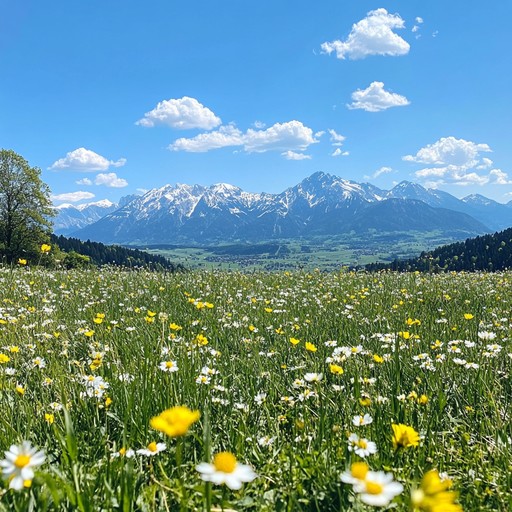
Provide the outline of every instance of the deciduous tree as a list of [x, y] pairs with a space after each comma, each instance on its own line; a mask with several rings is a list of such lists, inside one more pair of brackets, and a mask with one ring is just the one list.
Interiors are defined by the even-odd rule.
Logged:
[[36, 167], [31, 167], [25, 159], [11, 150], [1, 149], [0, 154], [0, 251], [11, 261], [21, 256], [28, 256], [37, 252], [42, 243], [48, 243], [51, 232], [51, 217], [55, 215], [50, 198], [50, 188], [40, 178], [41, 170]]

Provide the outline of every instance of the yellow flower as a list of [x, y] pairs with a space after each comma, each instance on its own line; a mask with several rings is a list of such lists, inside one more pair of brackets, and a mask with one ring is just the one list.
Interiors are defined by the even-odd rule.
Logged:
[[174, 331], [178, 331], [183, 329], [182, 328], [180, 325], [173, 323], [172, 322], [169, 326], [170, 329]]
[[418, 446], [420, 438], [418, 432], [415, 431], [414, 428], [403, 424], [392, 424], [393, 434], [392, 441], [395, 449], [401, 447], [405, 448]]
[[294, 346], [298, 344], [299, 342], [300, 344], [300, 340], [295, 338], [291, 337], [289, 341], [290, 341], [290, 343]]
[[48, 425], [52, 425], [54, 422], [54, 415], [50, 413], [45, 413], [44, 418], [45, 416], [45, 421], [46, 421]]
[[164, 411], [150, 420], [150, 426], [155, 429], [160, 431], [171, 437], [176, 437], [184, 435], [187, 433], [191, 425], [200, 419], [200, 411], [193, 411], [184, 406], [176, 406]]
[[51, 245], [46, 244], [42, 244], [40, 248], [40, 249], [42, 253], [46, 253], [50, 252], [51, 248]]
[[205, 346], [208, 344], [208, 340], [204, 335], [200, 334], [198, 334], [195, 339], [196, 344], [200, 346]]
[[374, 354], [373, 357], [374, 362], [380, 364], [382, 364], [384, 362], [384, 358], [378, 355], [379, 354]]
[[454, 502], [457, 498], [457, 494], [450, 490], [452, 483], [450, 479], [441, 480], [439, 473], [435, 470], [431, 470], [425, 474], [419, 488], [412, 492], [412, 503], [415, 509], [425, 512], [462, 512], [462, 507]]
[[1, 353], [0, 354], [0, 364], [6, 363], [10, 361], [10, 357], [5, 354]]
[[427, 404], [429, 399], [428, 399], [427, 395], [423, 394], [418, 398], [418, 404], [422, 405], [426, 405]]
[[18, 264], [21, 265], [25, 265], [27, 264], [27, 260], [25, 259], [20, 258], [19, 260], [18, 258]]
[[342, 367], [338, 365], [334, 364], [330, 364], [329, 367], [330, 371], [332, 374], [341, 375], [345, 372], [344, 371]]
[[312, 343], [308, 342], [306, 342], [305, 347], [306, 350], [311, 352], [315, 352], [317, 351], [317, 347]]
[[464, 316], [464, 317], [466, 320], [470, 320], [474, 318], [474, 315], [473, 315], [469, 313], [465, 313]]

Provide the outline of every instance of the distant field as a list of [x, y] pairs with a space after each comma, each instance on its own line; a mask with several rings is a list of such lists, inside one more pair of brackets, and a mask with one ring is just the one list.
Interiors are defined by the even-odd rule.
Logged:
[[344, 235], [329, 237], [318, 237], [306, 240], [274, 240], [251, 244], [241, 242], [237, 243], [205, 247], [175, 246], [138, 246], [138, 248], [164, 256], [176, 263], [181, 263], [189, 268], [245, 270], [283, 270], [306, 269], [337, 270], [345, 266], [361, 266], [374, 262], [389, 262], [397, 258], [401, 259], [417, 256], [422, 252], [455, 241], [437, 232], [405, 232], [403, 233], [370, 233], [364, 236]]

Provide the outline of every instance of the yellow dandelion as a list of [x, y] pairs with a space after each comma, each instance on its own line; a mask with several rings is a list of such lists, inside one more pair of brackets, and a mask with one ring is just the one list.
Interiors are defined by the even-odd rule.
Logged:
[[333, 374], [338, 375], [342, 375], [344, 372], [343, 368], [341, 366], [334, 364], [330, 364], [329, 367], [330, 372]]
[[193, 411], [185, 406], [175, 406], [164, 411], [150, 420], [150, 426], [156, 430], [160, 431], [171, 437], [177, 437], [185, 435], [188, 431], [191, 425], [200, 419], [200, 411]]
[[402, 424], [392, 424], [393, 434], [392, 440], [393, 442], [393, 447], [396, 449], [401, 447], [406, 448], [411, 447], [415, 447], [419, 445], [420, 438], [418, 433], [413, 427]]

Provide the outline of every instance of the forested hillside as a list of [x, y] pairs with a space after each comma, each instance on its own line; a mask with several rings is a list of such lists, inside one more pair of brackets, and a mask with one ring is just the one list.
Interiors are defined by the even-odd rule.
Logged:
[[84, 242], [78, 239], [61, 236], [52, 235], [52, 243], [57, 245], [61, 250], [67, 253], [74, 252], [89, 257], [91, 262], [96, 265], [113, 264], [130, 268], [141, 267], [157, 270], [164, 270], [175, 271], [184, 270], [184, 266], [173, 263], [161, 256], [152, 254], [136, 249], [129, 249], [121, 246], [113, 245], [106, 245], [101, 243], [88, 241]]
[[385, 269], [403, 271], [429, 271], [433, 272], [446, 271], [497, 271], [512, 268], [512, 227], [503, 231], [492, 234], [480, 236], [440, 247], [432, 251], [422, 253], [419, 257], [401, 261], [397, 260], [389, 264], [376, 263], [367, 265], [366, 269], [372, 271]]

